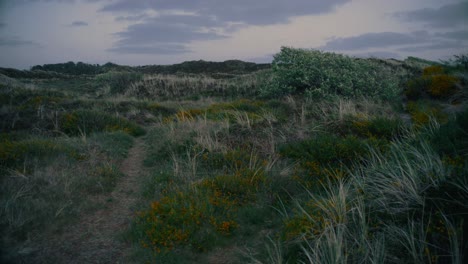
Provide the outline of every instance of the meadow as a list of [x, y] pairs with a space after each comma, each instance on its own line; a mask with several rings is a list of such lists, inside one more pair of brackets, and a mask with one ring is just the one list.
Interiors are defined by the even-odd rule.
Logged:
[[[82, 63], [70, 63], [36, 66], [27, 71], [0, 68], [0, 194], [1, 260], [6, 263], [77, 263], [81, 260], [103, 263], [291, 263], [465, 263], [468, 257], [468, 95], [468, 71], [464, 55], [443, 63], [410, 57], [405, 60], [359, 59], [332, 53], [283, 47], [271, 64], [257, 64], [238, 61], [214, 62], [197, 61], [167, 66], [121, 66], [110, 63], [101, 66]], [[79, 237], [77, 230], [92, 215], [103, 215], [94, 228], [105, 226], [113, 236], [93, 230]], [[99, 252], [84, 252], [92, 247], [77, 247], [83, 252], [74, 252], [70, 245], [76, 243], [85, 244], [100, 236], [108, 236]], [[113, 218], [120, 210], [125, 217], [122, 225]], [[118, 245], [118, 251], [103, 246]]]

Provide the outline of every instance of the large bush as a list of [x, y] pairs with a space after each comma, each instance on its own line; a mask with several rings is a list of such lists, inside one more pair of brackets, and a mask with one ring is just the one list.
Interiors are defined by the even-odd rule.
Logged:
[[113, 71], [98, 75], [96, 78], [97, 81], [103, 84], [109, 85], [111, 94], [124, 93], [129, 87], [133, 83], [142, 80], [143, 76], [141, 73], [131, 72], [116, 72]]
[[135, 123], [128, 120], [122, 117], [112, 115], [101, 112], [89, 110], [79, 110], [63, 114], [60, 119], [60, 125], [64, 133], [68, 135], [84, 135], [92, 133], [105, 131], [106, 132], [122, 131], [133, 136], [139, 136], [145, 133], [144, 129], [139, 126]]
[[323, 52], [316, 50], [295, 49], [286, 47], [282, 47], [281, 51], [274, 56], [273, 65], [273, 70], [275, 74], [273, 81], [262, 89], [262, 95], [275, 97], [295, 93], [303, 93], [312, 98], [323, 98], [337, 96], [349, 98], [362, 96], [371, 97], [377, 97], [385, 99], [390, 99], [399, 94], [399, 80], [397, 75], [392, 72], [391, 68], [382, 65], [372, 61], [352, 58], [339, 54]]

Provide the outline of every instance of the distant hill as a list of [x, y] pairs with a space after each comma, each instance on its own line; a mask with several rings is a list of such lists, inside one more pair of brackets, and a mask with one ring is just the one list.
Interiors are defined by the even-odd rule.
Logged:
[[[200, 60], [195, 61], [188, 61], [177, 64], [169, 65], [126, 66], [109, 62], [103, 65], [95, 64], [89, 64], [81, 62], [71, 62], [51, 64], [38, 65], [31, 67], [31, 70], [20, 70], [9, 68], [0, 68], [0, 74], [13, 78], [35, 78], [39, 79], [58, 78], [71, 78], [74, 76], [86, 76], [104, 73], [112, 71], [123, 72], [137, 72], [145, 74], [201, 74], [208, 75], [215, 78], [230, 78], [242, 74], [246, 74], [262, 70], [271, 68], [271, 64], [267, 63], [260, 64], [238, 60], [229, 60], [222, 62], [215, 62]], [[363, 60], [372, 60], [393, 67], [399, 67], [417, 69], [440, 63], [435, 62], [413, 57], [409, 57], [403, 61], [393, 59], [385, 60], [372, 58]]]
[[187, 61], [179, 64], [169, 65], [152, 65], [135, 67], [136, 70], [143, 73], [176, 74], [174, 73], [209, 74], [223, 73], [226, 74], [244, 74], [253, 72], [264, 69], [267, 69], [271, 67], [271, 64], [259, 64], [251, 62], [246, 62], [239, 60], [229, 60], [222, 62], [213, 62], [201, 60], [196, 61]]
[[198, 61], [187, 61], [179, 64], [169, 65], [128, 66], [120, 65], [109, 62], [103, 65], [95, 64], [89, 64], [81, 62], [71, 62], [39, 65], [33, 66], [30, 71], [24, 70], [20, 70], [9, 68], [0, 68], [0, 74], [13, 78], [62, 78], [83, 75], [94, 75], [104, 73], [111, 71], [117, 71], [138, 72], [148, 74], [175, 74], [179, 73], [192, 74], [204, 74], [214, 76], [228, 77], [234, 75], [251, 73], [259, 70], [271, 68], [271, 64], [258, 64], [250, 62], [246, 62], [239, 60], [230, 60], [222, 62], [212, 62], [200, 60]]
[[52, 71], [36, 70], [32, 71], [24, 70], [20, 70], [12, 68], [1, 68], [0, 66], [0, 74], [11, 78], [23, 79], [41, 79], [62, 78], [69, 78], [72, 76], [65, 74]]

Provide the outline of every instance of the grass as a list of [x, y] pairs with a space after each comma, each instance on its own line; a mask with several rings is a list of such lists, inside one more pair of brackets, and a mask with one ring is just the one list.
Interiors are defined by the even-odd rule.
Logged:
[[[3, 256], [6, 260], [18, 258], [17, 254], [30, 237], [61, 230], [75, 221], [80, 214], [97, 206], [90, 195], [104, 194], [112, 191], [121, 174], [117, 166], [118, 161], [125, 157], [125, 153], [132, 143], [128, 141], [126, 133], [122, 135], [110, 134], [101, 134], [91, 137], [86, 144], [82, 140], [70, 139], [42, 139], [15, 141], [12, 146], [16, 157], [15, 162], [7, 163], [2, 159], [1, 193], [0, 198], [2, 237], [2, 247], [8, 252], [8, 256]], [[114, 148], [104, 148], [110, 141], [115, 140], [117, 135], [128, 142], [120, 141], [113, 143]], [[21, 153], [17, 152], [24, 149]]]
[[[422, 263], [462, 263], [466, 259], [467, 201], [468, 197], [466, 123], [467, 114], [462, 93], [466, 86], [458, 76], [456, 88], [432, 81], [437, 87], [421, 88], [420, 78], [452, 74], [429, 68], [419, 77], [429, 62], [412, 59], [402, 63], [373, 60], [368, 65], [381, 63], [386, 75], [393, 72], [401, 85], [412, 83], [405, 92], [407, 99], [385, 97], [404, 87], [391, 83], [378, 85], [392, 88], [376, 97], [358, 96], [362, 91], [352, 91], [356, 96], [329, 96], [319, 99], [298, 93], [268, 99], [260, 95], [275, 78], [272, 70], [238, 74], [140, 74], [148, 68], [141, 68], [138, 74], [111, 72], [66, 79], [31, 80], [3, 78], [0, 92], [2, 132], [0, 136], [1, 193], [0, 198], [3, 258], [12, 261], [20, 259], [19, 254], [31, 237], [65, 232], [78, 217], [91, 212], [97, 205], [94, 197], [108, 198], [122, 177], [120, 166], [138, 136], [144, 143], [144, 165], [147, 173], [141, 182], [134, 214], [124, 237], [133, 249], [131, 261], [138, 263], [209, 263], [215, 261], [226, 263]], [[430, 94], [437, 91], [447, 92], [450, 97]], [[404, 123], [400, 116], [409, 115], [412, 119]], [[408, 78], [402, 76], [402, 72], [411, 73]]]

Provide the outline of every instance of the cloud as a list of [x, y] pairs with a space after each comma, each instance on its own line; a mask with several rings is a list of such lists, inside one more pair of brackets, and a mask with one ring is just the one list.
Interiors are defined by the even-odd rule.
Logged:
[[[268, 25], [288, 22], [292, 16], [321, 14], [333, 11], [335, 6], [349, 2], [351, 0], [331, 0], [327, 1], [317, 0], [293, 0], [289, 1], [277, 0], [262, 1], [240, 0], [236, 1], [220, 0], [206, 0], [176, 1], [156, 0], [152, 1], [140, 0], [118, 0], [104, 6], [100, 11], [121, 14], [115, 20], [120, 21], [139, 21], [135, 24], [130, 26], [126, 30], [115, 34], [120, 38], [111, 50], [116, 52], [123, 51], [133, 51], [154, 53], [156, 47], [165, 43], [181, 45], [187, 45], [194, 41], [205, 41], [226, 38], [228, 34], [248, 25]], [[185, 52], [189, 49], [169, 49], [170, 51], [179, 50]], [[148, 13], [157, 14], [158, 16], [148, 17]], [[166, 46], [160, 49], [165, 50]]]
[[123, 45], [119, 45], [113, 48], [108, 49], [107, 51], [112, 52], [126, 54], [160, 54], [165, 55], [176, 54], [187, 53], [192, 52], [186, 46], [178, 44], [160, 43], [156, 43], [152, 46], [144, 45], [131, 45], [127, 46]]
[[437, 33], [436, 36], [439, 37], [448, 39], [459, 40], [468, 40], [468, 30], [461, 30], [457, 31], [453, 31], [441, 33]]
[[0, 28], [5, 28], [7, 25], [7, 23], [0, 22]]
[[399, 48], [398, 51], [409, 52], [418, 52], [430, 50], [439, 50], [454, 49], [463, 47], [462, 43], [461, 43], [457, 41], [441, 41], [435, 43], [423, 45], [410, 46], [406, 47]]
[[[388, 32], [374, 33], [368, 33], [351, 37], [337, 38], [330, 39], [324, 46], [318, 48], [323, 50], [348, 52], [360, 51], [352, 55], [359, 57], [367, 57], [371, 56], [383, 58], [398, 58], [400, 57], [394, 50], [398, 52], [410, 52], [414, 53], [435, 50], [458, 49], [467, 46], [468, 34], [468, 30], [460, 30], [456, 31], [450, 31], [434, 33], [430, 33], [426, 31], [418, 31], [407, 33]], [[374, 49], [383, 49], [383, 51], [368, 51]]]
[[149, 17], [145, 14], [136, 14], [138, 15], [121, 16], [116, 17], [115, 20], [116, 21], [118, 22], [123, 21], [131, 21], [131, 22], [143, 20], [144, 19]]
[[52, 2], [67, 3], [84, 2], [98, 2], [103, 0], [3, 0], [8, 3], [24, 4], [42, 2]]
[[401, 57], [398, 53], [386, 51], [374, 51], [372, 52], [357, 53], [351, 55], [359, 58], [367, 58], [371, 57], [376, 58], [389, 59], [391, 58], [396, 59], [400, 59]]
[[156, 0], [152, 1], [142, 0], [120, 0], [104, 6], [100, 11], [111, 12], [136, 13], [148, 10], [160, 11], [175, 10], [180, 10], [197, 14], [208, 17], [214, 17], [222, 23], [229, 22], [242, 22], [251, 25], [267, 25], [288, 22], [289, 18], [294, 16], [322, 14], [332, 12], [336, 6], [352, 1], [350, 0], [330, 0], [326, 1], [320, 0], [293, 0], [289, 1], [279, 0], [260, 1], [242, 0], [235, 1], [227, 0], [203, 0], [179, 1]]
[[41, 45], [33, 41], [28, 40], [24, 40], [18, 37], [14, 36], [12, 37], [0, 37], [0, 48], [1, 46], [6, 47], [13, 47], [30, 46], [41, 47]]
[[401, 12], [395, 13], [395, 16], [405, 21], [410, 22], [420, 22], [430, 27], [442, 28], [446, 28], [453, 27], [459, 25], [468, 25], [468, 1], [464, 1], [459, 3], [449, 4], [445, 5], [437, 9], [431, 8], [427, 8], [405, 12]]
[[195, 40], [208, 40], [224, 38], [225, 37], [211, 30], [204, 30], [204, 26], [215, 25], [207, 19], [202, 17], [186, 16], [174, 16], [170, 15], [156, 18], [137, 24], [129, 26], [126, 31], [116, 33], [117, 36], [121, 38], [118, 43], [122, 45], [149, 44], [156, 42], [159, 43], [188, 43]]
[[75, 21], [73, 22], [68, 26], [73, 27], [81, 27], [88, 26], [88, 23], [84, 21]]
[[322, 47], [320, 49], [337, 51], [340, 50], [352, 51], [353, 50], [362, 50], [372, 48], [381, 48], [401, 45], [416, 44], [429, 40], [430, 36], [428, 32], [424, 31], [417, 31], [410, 33], [384, 32], [378, 33], [368, 33], [356, 36], [340, 38], [335, 38], [329, 41]]
[[190, 51], [182, 45], [184, 45], [196, 40], [211, 40], [225, 38], [226, 36], [220, 34], [214, 29], [218, 23], [212, 18], [190, 15], [164, 15], [155, 18], [147, 19], [143, 22], [129, 26], [126, 31], [119, 32], [115, 34], [119, 39], [111, 50], [114, 52], [121, 52], [143, 53], [146, 51], [151, 54], [158, 53], [163, 53], [159, 51], [167, 51], [171, 53], [178, 51], [185, 53]]

